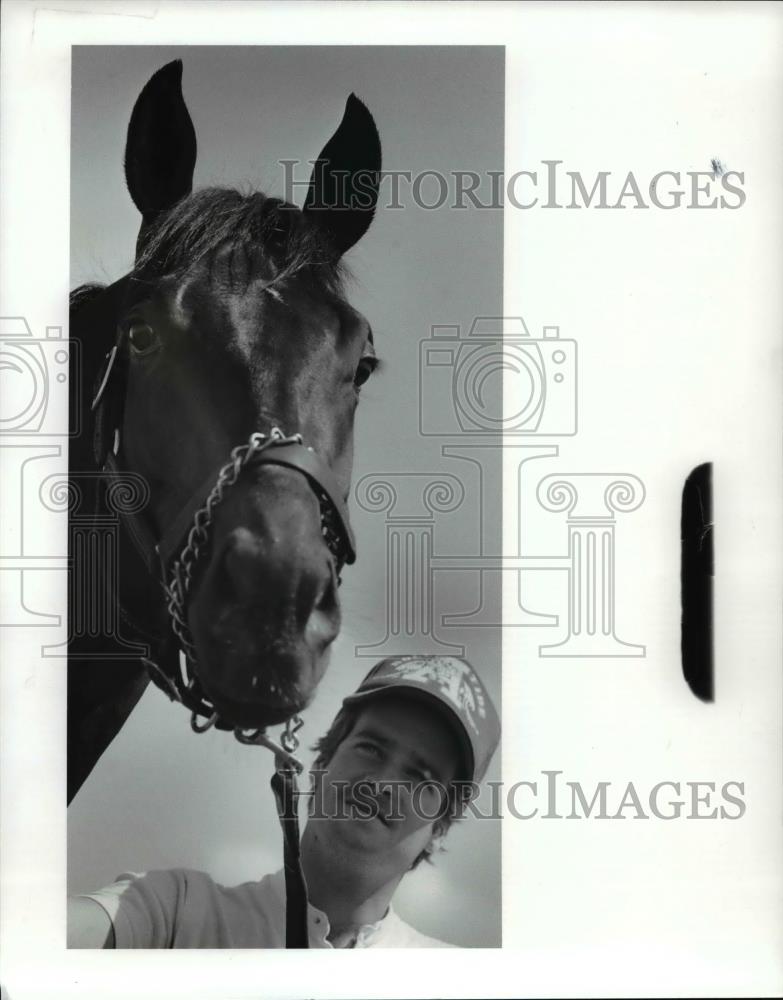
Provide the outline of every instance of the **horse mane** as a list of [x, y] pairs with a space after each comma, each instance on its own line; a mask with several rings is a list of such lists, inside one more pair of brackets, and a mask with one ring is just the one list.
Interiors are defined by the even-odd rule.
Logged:
[[274, 281], [280, 281], [306, 268], [330, 291], [341, 294], [348, 271], [338, 259], [318, 225], [292, 204], [257, 192], [245, 195], [235, 189], [204, 188], [184, 198], [143, 234], [132, 276], [139, 278], [150, 273], [173, 275], [180, 274], [218, 250], [225, 248], [233, 252], [249, 245], [261, 248], [275, 268]]

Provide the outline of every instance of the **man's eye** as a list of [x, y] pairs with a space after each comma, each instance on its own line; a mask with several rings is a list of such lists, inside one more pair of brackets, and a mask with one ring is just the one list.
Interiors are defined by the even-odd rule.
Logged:
[[380, 756], [380, 749], [374, 744], [364, 741], [360, 741], [356, 743], [356, 748], [367, 754], [375, 756]]
[[366, 355], [360, 361], [357, 367], [354, 377], [354, 386], [358, 389], [367, 381], [376, 368], [378, 363], [377, 358], [371, 355]]

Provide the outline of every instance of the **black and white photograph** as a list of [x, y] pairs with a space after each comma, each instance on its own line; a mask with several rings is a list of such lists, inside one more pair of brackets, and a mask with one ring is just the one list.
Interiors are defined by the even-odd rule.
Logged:
[[[486, 594], [463, 572], [435, 589], [429, 567], [436, 516], [440, 544], [500, 549], [499, 448], [485, 460], [487, 437], [460, 433], [450, 391], [457, 351], [445, 382], [431, 352], [420, 370], [420, 345], [449, 320], [443, 353], [454, 345], [453, 329], [502, 311], [502, 211], [436, 211], [440, 179], [457, 156], [479, 178], [503, 165], [503, 48], [213, 48], [81, 47], [72, 50], [72, 339], [78, 339], [84, 384], [82, 431], [72, 439], [69, 486], [80, 497], [70, 516], [74, 566], [68, 685], [69, 879], [74, 946], [86, 946], [110, 927], [117, 947], [283, 947], [287, 944], [282, 838], [270, 782], [277, 754], [256, 736], [294, 741], [325, 773], [301, 779], [315, 813], [302, 839], [301, 865], [311, 898], [312, 947], [500, 946], [500, 818], [472, 822], [452, 781], [480, 784], [499, 748], [500, 594]], [[497, 445], [503, 390], [496, 334], [481, 358], [469, 358], [469, 402]], [[362, 822], [350, 788], [337, 801], [334, 780], [364, 780], [380, 814]], [[332, 756], [364, 728], [364, 701], [379, 718], [333, 778]], [[489, 510], [465, 490], [474, 454], [485, 468]], [[432, 90], [431, 108], [406, 121], [395, 112], [423, 88]], [[427, 392], [428, 419], [440, 434], [420, 435], [419, 392]], [[442, 125], [459, 108], [471, 141]], [[151, 872], [141, 881], [113, 878], [126, 870]], [[438, 621], [447, 611], [456, 622], [439, 637]], [[444, 444], [469, 446], [449, 463]], [[270, 873], [250, 896], [248, 883]]]
[[[0, 987], [9, 1000], [80, 998], [727, 997], [780, 996], [783, 786], [781, 347], [783, 240], [783, 3], [291, 2], [287, 0], [3, 0], [0, 42], [0, 641]], [[381, 970], [365, 949], [405, 949]]]

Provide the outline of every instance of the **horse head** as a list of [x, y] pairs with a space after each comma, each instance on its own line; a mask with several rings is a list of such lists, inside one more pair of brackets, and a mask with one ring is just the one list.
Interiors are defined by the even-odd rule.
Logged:
[[145, 522], [160, 558], [170, 612], [175, 595], [174, 627], [196, 673], [187, 683], [200, 711], [225, 728], [260, 727], [284, 721], [307, 704], [326, 667], [329, 649], [340, 628], [339, 572], [354, 555], [346, 508], [352, 473], [354, 419], [361, 387], [377, 365], [369, 323], [345, 299], [343, 256], [369, 228], [377, 200], [382, 151], [372, 115], [354, 95], [349, 96], [342, 121], [316, 163], [303, 209], [262, 194], [215, 188], [192, 192], [197, 138], [181, 90], [182, 65], [178, 60], [162, 68], [147, 83], [135, 104], [128, 129], [125, 170], [129, 192], [142, 217], [133, 270], [116, 287], [110, 361], [98, 375], [100, 410], [113, 398], [115, 433], [111, 452], [118, 467], [144, 478], [150, 490]]

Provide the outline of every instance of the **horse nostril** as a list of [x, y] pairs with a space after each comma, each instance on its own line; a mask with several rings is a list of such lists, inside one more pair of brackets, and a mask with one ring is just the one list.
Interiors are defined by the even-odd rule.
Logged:
[[336, 611], [338, 606], [337, 591], [337, 583], [336, 574], [333, 561], [329, 559], [329, 576], [321, 591], [320, 595], [315, 602], [314, 610], [319, 611], [326, 615], [332, 614]]
[[330, 559], [329, 566], [329, 575], [315, 601], [305, 627], [305, 638], [308, 645], [312, 648], [324, 648], [335, 639], [339, 631], [340, 623], [340, 611], [337, 593], [337, 581], [333, 564]]

